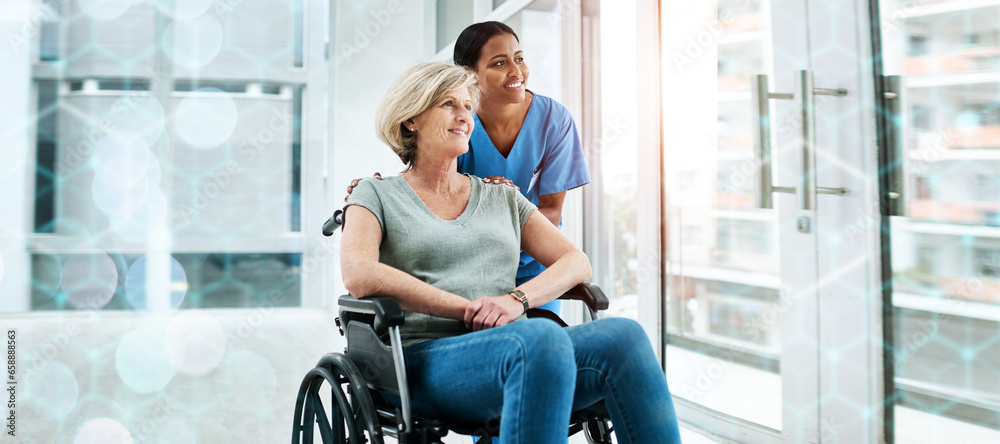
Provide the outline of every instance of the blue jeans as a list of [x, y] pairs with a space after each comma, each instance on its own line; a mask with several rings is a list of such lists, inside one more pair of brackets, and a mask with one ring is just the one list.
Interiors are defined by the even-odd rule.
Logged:
[[609, 318], [567, 328], [545, 319], [526, 319], [498, 328], [424, 342], [406, 348], [405, 352], [413, 409], [420, 415], [487, 427], [489, 420], [501, 415], [500, 434], [503, 443], [566, 443], [570, 412], [603, 400], [607, 406], [619, 443], [680, 443], [676, 414], [666, 381], [643, 329], [631, 319]]

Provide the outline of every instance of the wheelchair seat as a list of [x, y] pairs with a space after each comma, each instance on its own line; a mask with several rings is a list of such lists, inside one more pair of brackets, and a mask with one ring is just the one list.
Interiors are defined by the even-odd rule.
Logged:
[[[490, 443], [499, 431], [500, 417], [484, 423], [467, 424], [434, 418], [425, 418], [411, 412], [409, 394], [399, 328], [404, 322], [403, 313], [396, 300], [388, 296], [375, 296], [358, 299], [346, 294], [339, 299], [339, 317], [335, 320], [342, 335], [348, 339], [344, 353], [330, 353], [324, 356], [302, 381], [295, 406], [292, 443], [313, 442], [317, 427], [322, 443], [383, 443], [385, 435], [395, 438], [401, 443], [414, 444], [438, 443], [449, 433], [480, 436], [478, 443]], [[567, 430], [568, 436], [582, 432], [590, 444], [610, 444], [612, 428], [603, 401], [573, 413]], [[608, 300], [598, 286], [584, 283], [577, 286], [559, 298], [584, 301], [593, 320], [598, 318], [598, 312], [608, 308]], [[325, 385], [330, 388], [329, 407], [324, 407], [320, 389]], [[531, 312], [528, 317], [536, 317], [539, 313]]]

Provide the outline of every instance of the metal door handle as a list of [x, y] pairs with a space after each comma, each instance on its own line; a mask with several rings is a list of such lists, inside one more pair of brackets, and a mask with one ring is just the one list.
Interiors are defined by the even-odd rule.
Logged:
[[[773, 209], [773, 192], [794, 193], [801, 192], [800, 197], [801, 208], [805, 210], [815, 210], [816, 194], [848, 195], [848, 190], [844, 188], [816, 187], [815, 121], [814, 102], [814, 95], [846, 96], [848, 92], [844, 89], [836, 89], [814, 88], [810, 71], [800, 69], [795, 78], [796, 89], [794, 93], [773, 93], [768, 91], [768, 77], [764, 75], [751, 75], [751, 92], [753, 105], [754, 131], [754, 156], [759, 165], [758, 183], [756, 201], [758, 208]], [[771, 159], [771, 125], [769, 99], [794, 100], [797, 105], [801, 124], [803, 172], [796, 187], [779, 186], [773, 185]]]
[[888, 146], [886, 161], [889, 184], [888, 201], [889, 215], [894, 216], [905, 216], [905, 184], [904, 167], [905, 163], [903, 137], [903, 123], [902, 110], [903, 104], [901, 76], [884, 76], [883, 85], [885, 100], [886, 137]]

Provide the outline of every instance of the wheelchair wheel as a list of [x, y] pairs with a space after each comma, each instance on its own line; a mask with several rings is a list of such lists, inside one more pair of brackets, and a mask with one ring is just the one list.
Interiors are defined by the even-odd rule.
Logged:
[[[292, 440], [293, 444], [314, 443], [314, 433], [316, 424], [323, 444], [383, 444], [382, 432], [377, 419], [377, 414], [366, 384], [355, 366], [346, 356], [336, 353], [324, 355], [315, 368], [308, 372], [301, 384], [295, 408]], [[321, 390], [325, 385], [330, 388], [330, 401], [329, 411], [324, 408]]]

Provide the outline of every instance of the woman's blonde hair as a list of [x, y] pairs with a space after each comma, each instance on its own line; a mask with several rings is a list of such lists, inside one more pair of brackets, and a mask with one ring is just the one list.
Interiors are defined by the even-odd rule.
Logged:
[[407, 167], [411, 167], [416, 151], [416, 134], [408, 130], [403, 123], [430, 108], [451, 90], [463, 87], [467, 89], [472, 100], [474, 109], [478, 104], [479, 94], [475, 74], [466, 68], [446, 63], [436, 62], [418, 64], [404, 72], [390, 87], [378, 108], [376, 115], [376, 135], [393, 150]]

